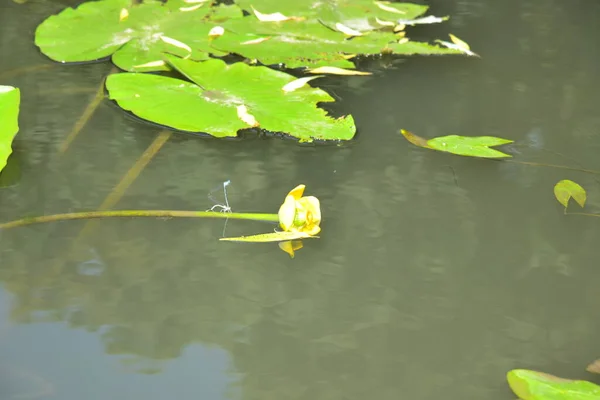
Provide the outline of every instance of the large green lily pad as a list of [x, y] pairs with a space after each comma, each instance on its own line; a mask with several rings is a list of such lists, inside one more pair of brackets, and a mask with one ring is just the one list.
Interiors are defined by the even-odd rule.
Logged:
[[9, 86], [0, 86], [0, 171], [2, 171], [6, 165], [8, 158], [12, 152], [12, 142], [18, 131], [18, 120], [20, 100], [20, 93], [19, 89]]
[[600, 386], [588, 381], [563, 379], [552, 375], [540, 372], [522, 369], [516, 369], [510, 371], [507, 375], [507, 379], [510, 386], [514, 393], [522, 400], [600, 400]]
[[196, 60], [206, 60], [211, 49], [209, 31], [224, 20], [242, 16], [242, 12], [236, 5], [228, 6], [211, 7], [211, 1], [191, 5], [180, 0], [172, 0], [165, 4], [155, 1], [133, 6], [130, 0], [102, 0], [82, 4], [77, 9], [67, 8], [58, 14], [49, 17], [38, 26], [35, 36], [35, 42], [44, 54], [56, 61], [65, 62], [76, 62], [97, 60], [112, 55], [113, 62], [122, 69], [132, 71], [151, 71], [168, 70], [167, 66], [162, 63], [162, 53], [168, 53]]
[[283, 90], [284, 86], [297, 79], [293, 76], [266, 67], [250, 66], [244, 63], [227, 64], [220, 60], [215, 59], [203, 62], [196, 62], [166, 55], [168, 63], [195, 83], [162, 76], [134, 73], [113, 74], [108, 77], [106, 84], [110, 98], [115, 100], [123, 108], [144, 119], [183, 131], [208, 133], [217, 137], [236, 136], [238, 131], [245, 128], [256, 127], [272, 132], [286, 133], [303, 141], [322, 140], [350, 140], [356, 132], [353, 117], [331, 118], [324, 110], [317, 107], [317, 103], [335, 101], [332, 97], [320, 89], [304, 86], [292, 91]]

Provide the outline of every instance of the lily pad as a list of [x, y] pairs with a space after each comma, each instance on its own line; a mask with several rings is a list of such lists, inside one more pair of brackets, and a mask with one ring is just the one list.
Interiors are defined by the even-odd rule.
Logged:
[[255, 11], [265, 14], [272, 14], [279, 13], [286, 17], [293, 18], [301, 17], [317, 19], [322, 23], [333, 29], [339, 24], [356, 31], [362, 32], [380, 29], [383, 25], [378, 22], [392, 22], [401, 19], [413, 19], [425, 13], [429, 7], [410, 3], [400, 3], [384, 1], [362, 0], [341, 0], [331, 1], [309, 0], [283, 1], [279, 0], [236, 0], [236, 4], [251, 14]]
[[410, 142], [420, 147], [446, 152], [458, 155], [485, 158], [501, 158], [512, 157], [509, 155], [489, 147], [511, 143], [514, 141], [502, 138], [488, 136], [474, 137], [470, 137], [454, 135], [439, 137], [427, 140], [405, 130], [401, 130], [402, 135]]
[[144, 119], [180, 130], [192, 132], [205, 132], [217, 137], [236, 136], [238, 131], [245, 128], [256, 127], [272, 132], [286, 133], [303, 141], [322, 140], [350, 140], [354, 135], [356, 130], [352, 116], [332, 118], [323, 110], [317, 107], [317, 103], [335, 101], [332, 97], [322, 90], [305, 85], [293, 91], [285, 91], [283, 87], [295, 80], [294, 76], [262, 66], [250, 66], [244, 63], [227, 64], [220, 60], [215, 59], [203, 62], [196, 62], [171, 56], [165, 56], [169, 64], [195, 83], [162, 76], [134, 73], [113, 74], [108, 77], [106, 84], [110, 98], [115, 100], [123, 108]]
[[0, 171], [2, 171], [6, 165], [9, 157], [12, 152], [12, 142], [19, 129], [18, 124], [18, 120], [20, 100], [20, 93], [19, 89], [9, 86], [0, 86]]
[[212, 46], [220, 50], [236, 53], [250, 59], [256, 59], [265, 64], [284, 63], [288, 68], [330, 66], [345, 68], [351, 68], [355, 66], [349, 59], [358, 54], [369, 55], [388, 53], [407, 55], [462, 54], [459, 50], [446, 48], [422, 42], [412, 42], [405, 38], [400, 40], [393, 32], [371, 32], [366, 35], [349, 39], [347, 35], [328, 28], [316, 20], [291, 20], [280, 22], [264, 22], [253, 16], [240, 19], [231, 20], [224, 24], [226, 30], [225, 34], [213, 40]]
[[572, 198], [583, 208], [585, 204], [587, 195], [585, 189], [575, 182], [570, 180], [560, 180], [554, 187], [554, 194], [557, 200], [567, 209], [569, 201]]
[[507, 375], [507, 379], [510, 386], [514, 393], [522, 400], [600, 400], [600, 386], [590, 382], [581, 380], [572, 380], [564, 379], [545, 373], [535, 371], [520, 369], [510, 371]]
[[76, 62], [98, 60], [112, 55], [113, 62], [122, 69], [132, 71], [153, 71], [168, 70], [161, 57], [164, 52], [196, 60], [206, 60], [211, 49], [209, 31], [219, 23], [227, 19], [242, 16], [242, 11], [236, 6], [223, 6], [211, 8], [211, 1], [191, 5], [180, 0], [170, 1], [165, 4], [155, 1], [132, 6], [130, 0], [101, 0], [84, 3], [76, 9], [67, 8], [58, 14], [49, 17], [38, 26], [35, 36], [35, 43], [45, 55], [56, 61], [63, 62]]

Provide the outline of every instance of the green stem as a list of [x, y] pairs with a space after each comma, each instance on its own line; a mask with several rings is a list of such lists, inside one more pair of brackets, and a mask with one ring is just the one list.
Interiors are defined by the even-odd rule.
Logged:
[[271, 222], [279, 222], [278, 214], [244, 213], [231, 213], [208, 211], [186, 211], [164, 210], [116, 210], [114, 211], [96, 211], [73, 213], [57, 214], [53, 215], [25, 218], [5, 223], [0, 224], [0, 229], [6, 229], [39, 223], [69, 220], [98, 218], [121, 217], [147, 217], [170, 218], [215, 218], [230, 219], [251, 220]]

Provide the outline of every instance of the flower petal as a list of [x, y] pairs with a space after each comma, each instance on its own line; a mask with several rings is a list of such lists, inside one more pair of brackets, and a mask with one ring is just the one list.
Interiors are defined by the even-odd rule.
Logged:
[[279, 248], [285, 252], [288, 253], [291, 258], [294, 258], [295, 254], [295, 251], [300, 249], [304, 246], [301, 240], [288, 240], [290, 241], [286, 241], [280, 242], [278, 244]]
[[312, 221], [309, 222], [319, 225], [321, 221], [320, 203], [317, 197], [311, 196], [302, 197], [298, 202], [302, 203], [303, 208], [311, 212]]
[[296, 212], [296, 201], [292, 195], [288, 195], [285, 199], [278, 212], [279, 220], [281, 228], [285, 231], [290, 231], [294, 223]]
[[300, 184], [289, 192], [288, 195], [288, 196], [292, 196], [295, 200], [299, 200], [302, 196], [304, 192], [305, 188], [305, 186], [304, 184]]

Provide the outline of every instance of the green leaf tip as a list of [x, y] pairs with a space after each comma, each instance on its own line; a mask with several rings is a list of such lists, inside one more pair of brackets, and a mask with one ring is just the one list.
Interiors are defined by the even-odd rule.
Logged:
[[556, 199], [566, 208], [568, 208], [569, 199], [573, 198], [583, 209], [587, 198], [586, 190], [581, 186], [575, 182], [570, 180], [560, 180], [554, 187], [554, 194]]

